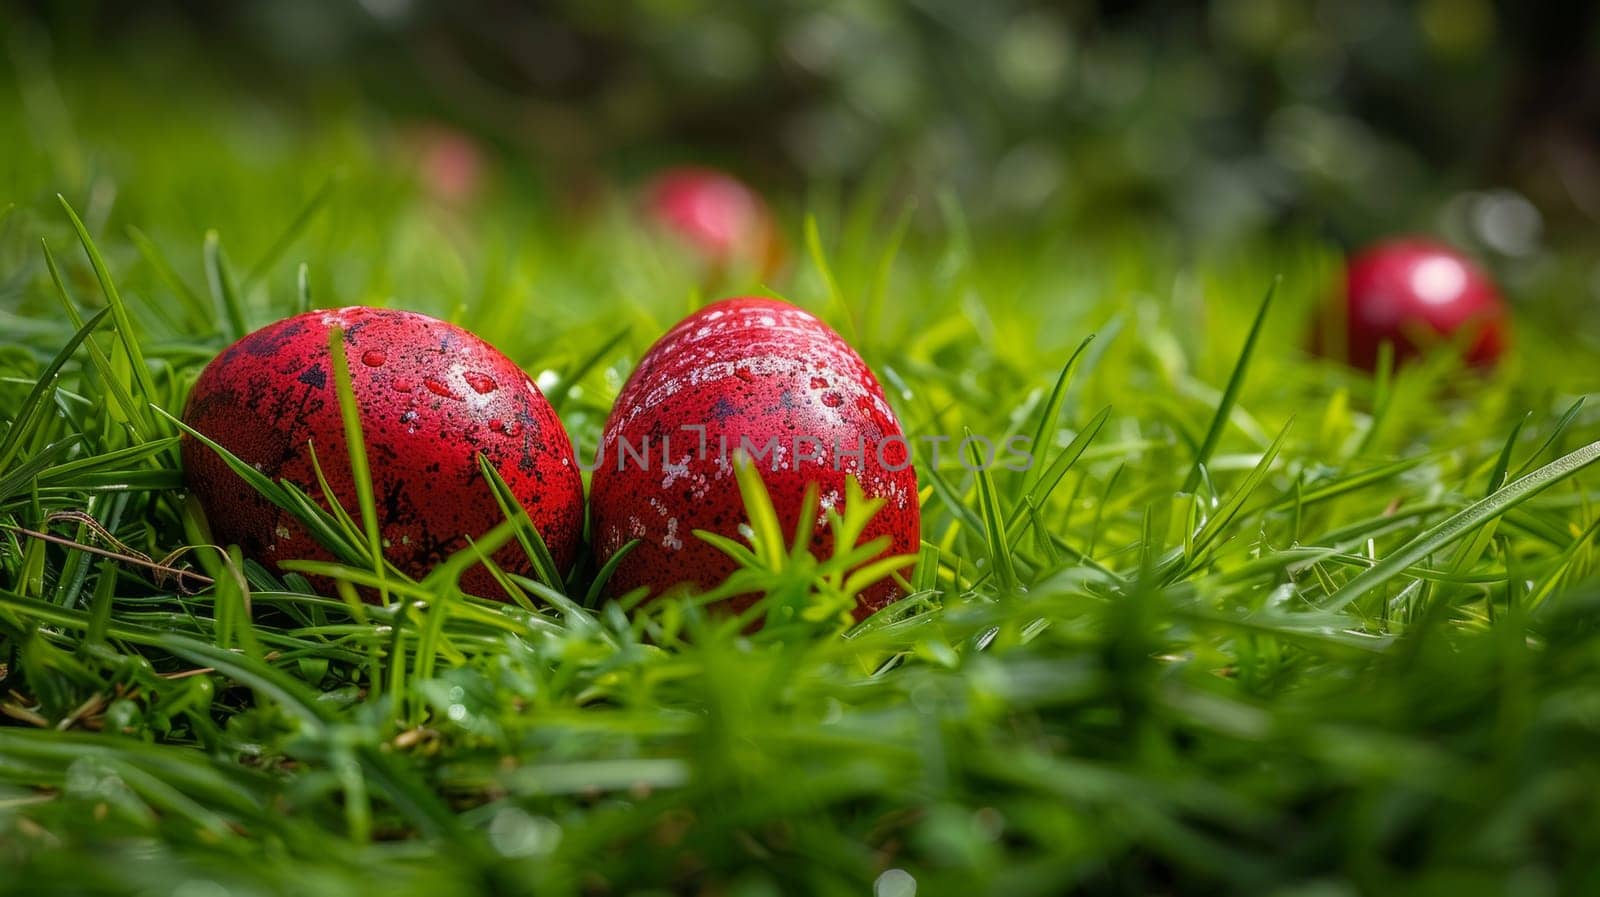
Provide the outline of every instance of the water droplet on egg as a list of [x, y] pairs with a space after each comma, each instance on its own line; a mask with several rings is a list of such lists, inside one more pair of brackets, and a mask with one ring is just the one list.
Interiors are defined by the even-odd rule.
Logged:
[[445, 398], [456, 399], [461, 398], [445, 384], [432, 378], [427, 378], [424, 382], [425, 387], [434, 394]]
[[486, 374], [475, 372], [468, 372], [463, 375], [468, 384], [479, 394], [487, 394], [494, 391], [498, 385], [494, 379]]
[[843, 396], [836, 392], [830, 392], [825, 394], [822, 398], [823, 403], [830, 408], [839, 408], [844, 402]]
[[829, 386], [829, 382], [824, 378], [815, 376], [811, 378], [810, 384], [812, 389], [825, 389]]
[[378, 367], [383, 365], [386, 361], [386, 353], [381, 350], [368, 350], [362, 354], [361, 359], [364, 364], [370, 367]]
[[414, 385], [410, 379], [404, 378], [398, 378], [390, 382], [392, 388], [400, 392], [408, 393], [413, 390]]
[[740, 368], [735, 371], [736, 376], [747, 382], [753, 382], [755, 378], [754, 374], [749, 369]]

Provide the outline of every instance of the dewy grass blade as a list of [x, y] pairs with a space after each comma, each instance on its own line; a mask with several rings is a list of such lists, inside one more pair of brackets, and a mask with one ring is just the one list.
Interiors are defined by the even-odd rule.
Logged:
[[1201, 467], [1209, 462], [1227, 426], [1242, 387], [1254, 350], [1281, 279], [1275, 277], [1260, 305], [1208, 430], [1196, 454], [1193, 467], [1182, 490], [1191, 493], [1199, 484]]
[[1322, 605], [1327, 609], [1341, 609], [1384, 585], [1408, 568], [1434, 552], [1469, 534], [1550, 486], [1575, 474], [1600, 458], [1600, 442], [1594, 442], [1556, 460], [1508, 484], [1485, 498], [1454, 514], [1420, 534], [1369, 569], [1350, 580]]

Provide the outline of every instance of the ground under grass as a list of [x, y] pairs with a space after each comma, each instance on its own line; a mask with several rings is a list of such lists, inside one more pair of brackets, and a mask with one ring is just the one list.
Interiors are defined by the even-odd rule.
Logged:
[[[157, 127], [112, 86], [30, 84], [0, 110], [0, 132], [24, 135], [0, 175], [0, 664], [0, 890], [31, 893], [780, 894], [1330, 893], [1588, 892], [1600, 885], [1600, 589], [1595, 589], [1600, 407], [1583, 401], [1600, 366], [1558, 272], [1518, 289], [1518, 349], [1494, 373], [1466, 374], [1446, 355], [1375, 377], [1307, 356], [1305, 330], [1338, 259], [1331, 244], [1284, 235], [1193, 253], [1167, 231], [1079, 222], [970, 223], [953, 200], [903, 208], [868, 187], [779, 198], [792, 261], [765, 284], [738, 270], [710, 283], [606, 197], [579, 204], [509, 160], [478, 203], [451, 207], [417, 189], [377, 123], [326, 111], [302, 117], [197, 100]], [[523, 607], [464, 598], [446, 581], [359, 615], [337, 597], [195, 545], [203, 524], [181, 490], [173, 415], [202, 366], [236, 335], [309, 305], [387, 304], [443, 315], [475, 330], [540, 378], [585, 458], [630, 366], [663, 328], [701, 302], [737, 292], [774, 292], [819, 312], [879, 371], [909, 435], [1042, 434], [1043, 466], [977, 477], [951, 452], [918, 455], [926, 544], [909, 599], [859, 628], [795, 622], [746, 633], [681, 601], [633, 612], [587, 601], [584, 577]]]

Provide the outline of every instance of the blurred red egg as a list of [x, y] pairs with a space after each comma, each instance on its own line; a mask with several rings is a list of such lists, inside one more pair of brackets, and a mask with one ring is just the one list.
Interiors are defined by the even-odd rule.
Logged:
[[1447, 245], [1420, 238], [1404, 238], [1377, 243], [1348, 260], [1343, 306], [1336, 301], [1316, 333], [1317, 348], [1324, 354], [1344, 358], [1353, 365], [1368, 369], [1376, 367], [1381, 344], [1388, 342], [1394, 346], [1396, 362], [1410, 359], [1439, 344], [1460, 340], [1470, 365], [1490, 366], [1502, 355], [1508, 343], [1508, 309], [1490, 277], [1470, 259]]
[[770, 275], [781, 265], [783, 254], [782, 241], [771, 214], [761, 196], [737, 178], [712, 169], [695, 167], [683, 167], [666, 170], [649, 183], [645, 191], [645, 210], [650, 220], [683, 243], [711, 267], [719, 270], [742, 264], [753, 265], [762, 275]]
[[457, 206], [469, 204], [481, 194], [488, 166], [486, 156], [479, 141], [468, 133], [446, 125], [426, 124], [409, 129], [401, 139], [405, 153], [415, 167], [413, 174], [427, 196], [444, 204]]

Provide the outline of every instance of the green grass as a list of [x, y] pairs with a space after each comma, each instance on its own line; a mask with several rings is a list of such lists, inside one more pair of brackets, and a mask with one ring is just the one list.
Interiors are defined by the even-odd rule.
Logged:
[[[233, 109], [202, 91], [157, 128], [108, 80], [82, 83], [0, 99], [0, 130], [27, 135], [0, 173], [0, 453], [0, 850], [3, 890], [33, 893], [732, 894], [916, 894], [1504, 892], [1588, 892], [1600, 885], [1600, 608], [1596, 457], [1600, 409], [1588, 401], [1600, 355], [1571, 324], [1577, 258], [1518, 286], [1519, 351], [1492, 376], [1466, 375], [1446, 356], [1374, 379], [1307, 356], [1304, 334], [1338, 257], [1329, 244], [1287, 233], [1196, 252], [1166, 230], [1104, 233], [1088, 221], [966, 222], [956, 203], [854, 204], [832, 189], [780, 200], [794, 259], [765, 286], [738, 272], [712, 284], [634, 225], [622, 195], [579, 209], [510, 159], [482, 204], [444, 210], [415, 190], [374, 122], [348, 110]], [[447, 316], [482, 334], [540, 378], [586, 458], [630, 365], [663, 328], [701, 301], [755, 289], [779, 293], [828, 317], [875, 366], [910, 434], [1039, 434], [1052, 448], [1035, 470], [973, 476], [953, 449], [919, 455], [925, 540], [910, 599], [849, 632], [836, 625], [843, 570], [791, 552], [786, 535], [760, 526], [742, 580], [772, 593], [770, 624], [753, 635], [690, 598], [630, 609], [597, 602], [587, 580], [517, 579], [520, 603], [486, 604], [454, 588], [465, 556], [419, 583], [392, 576], [371, 554], [369, 502], [332, 514], [305, 505], [344, 563], [300, 568], [346, 584], [330, 597], [213, 546], [181, 487], [174, 420], [199, 369], [235, 335], [310, 305], [391, 304]], [[513, 520], [480, 548], [537, 541]], [[387, 605], [353, 600], [361, 584], [382, 585]]]

